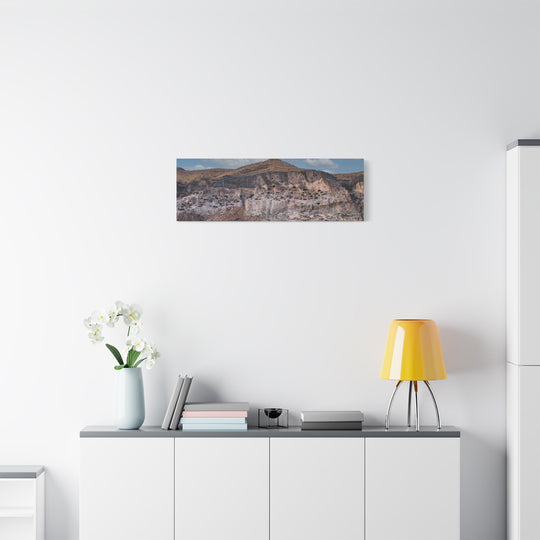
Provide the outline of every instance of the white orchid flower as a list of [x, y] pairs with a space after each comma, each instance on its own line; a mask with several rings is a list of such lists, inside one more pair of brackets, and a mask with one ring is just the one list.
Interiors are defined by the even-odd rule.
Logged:
[[146, 341], [140, 336], [136, 336], [132, 338], [131, 338], [126, 341], [126, 345], [129, 349], [133, 349], [138, 352], [142, 352], [146, 347]]
[[100, 311], [94, 311], [91, 316], [91, 320], [93, 324], [102, 326], [108, 323], [109, 317], [106, 311], [98, 310]]
[[104, 338], [102, 334], [102, 330], [100, 326], [95, 326], [92, 331], [88, 334], [89, 339], [90, 338], [91, 342], [95, 344], [101, 341], [103, 341]]
[[142, 326], [142, 322], [139, 320], [135, 320], [137, 321], [134, 321], [129, 324], [130, 330], [130, 334], [136, 335], [140, 333]]
[[157, 350], [155, 344], [154, 344], [147, 346], [146, 353], [148, 357], [148, 358], [155, 362], [160, 355], [160, 354]]
[[108, 318], [107, 325], [110, 327], [114, 327], [117, 322], [118, 322], [119, 318], [119, 313], [117, 308], [116, 305], [112, 305], [107, 311]]
[[90, 330], [92, 330], [98, 326], [100, 326], [99, 325], [93, 322], [92, 317], [88, 317], [83, 320], [83, 323], [86, 328]]
[[[144, 361], [147, 369], [152, 369], [156, 361], [160, 356], [155, 344], [150, 344], [140, 335], [142, 324], [141, 318], [142, 314], [142, 308], [136, 304], [126, 304], [118, 300], [106, 310], [98, 310], [93, 312], [90, 317], [84, 318], [83, 323], [89, 331], [88, 336], [91, 342], [95, 344], [104, 341], [103, 331], [105, 326], [114, 327], [121, 317], [128, 326], [127, 332], [128, 336], [124, 348], [122, 356], [127, 358], [126, 367], [139, 367]], [[113, 346], [107, 345], [113, 356], [118, 357], [118, 353]]]
[[128, 305], [125, 303], [121, 301], [116, 301], [115, 304], [117, 312], [119, 316], [123, 316], [128, 308]]
[[155, 362], [153, 359], [149, 358], [147, 358], [145, 362], [146, 369], [150, 370], [151, 369], [154, 367], [155, 363]]
[[142, 314], [142, 308], [136, 304], [132, 304], [127, 307], [123, 312], [123, 317], [125, 324], [129, 325], [134, 322], [139, 320]]

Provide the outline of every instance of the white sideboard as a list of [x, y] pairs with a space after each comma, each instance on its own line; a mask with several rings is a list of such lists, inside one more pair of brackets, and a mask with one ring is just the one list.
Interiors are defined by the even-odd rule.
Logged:
[[538, 487], [540, 483], [540, 423], [537, 416], [540, 405], [540, 340], [538, 336], [540, 325], [540, 189], [540, 140], [519, 140], [509, 145], [507, 153], [507, 361], [507, 441], [508, 475], [507, 481], [508, 497], [508, 540], [536, 540], [540, 538], [540, 513], [538, 509]]
[[40, 466], [0, 466], [0, 538], [8, 540], [44, 540], [44, 468]]
[[122, 431], [106, 427], [89, 427], [81, 431], [80, 540], [156, 540], [329, 540], [433, 540], [435, 530], [438, 540], [458, 540], [460, 535], [460, 432], [454, 428], [424, 428], [419, 432], [403, 428], [367, 428], [362, 431], [302, 431], [296, 428], [281, 430], [250, 429], [246, 432], [198, 432], [166, 431], [154, 426], [132, 431]]

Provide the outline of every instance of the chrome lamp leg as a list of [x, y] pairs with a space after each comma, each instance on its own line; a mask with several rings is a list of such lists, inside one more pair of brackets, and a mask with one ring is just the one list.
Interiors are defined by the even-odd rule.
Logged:
[[439, 409], [434, 394], [428, 381], [424, 381], [424, 382], [428, 389], [434, 404], [435, 409], [436, 413], [438, 428], [440, 431], [441, 427], [441, 423]]
[[389, 402], [388, 405], [386, 414], [385, 419], [385, 429], [388, 430], [389, 428], [390, 414], [392, 405], [396, 392], [402, 381], [398, 381], [394, 389]]
[[[420, 414], [418, 396], [418, 381], [410, 381], [409, 384], [408, 397], [407, 426], [411, 428], [412, 397], [412, 391], [414, 387], [415, 409], [415, 425], [416, 431], [420, 431]], [[403, 381], [401, 380], [397, 382], [389, 401], [385, 417], [385, 429], [388, 430], [390, 426], [390, 415], [394, 399], [398, 388]], [[439, 409], [432, 389], [428, 381], [424, 380], [426, 386], [432, 399], [435, 408], [437, 421], [437, 429], [441, 430], [441, 422]]]
[[411, 428], [411, 408], [412, 388], [413, 384], [412, 381], [409, 382], [408, 399], [407, 421], [407, 426]]
[[418, 393], [418, 386], [417, 381], [413, 381], [415, 396], [415, 402], [416, 422], [416, 431], [420, 431], [420, 418], [419, 414]]

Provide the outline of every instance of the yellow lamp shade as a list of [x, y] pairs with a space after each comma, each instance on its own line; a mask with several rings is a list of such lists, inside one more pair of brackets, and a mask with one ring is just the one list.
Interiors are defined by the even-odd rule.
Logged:
[[392, 321], [389, 329], [381, 375], [381, 378], [391, 380], [416, 381], [425, 381], [443, 379], [447, 378], [437, 325], [433, 320], [425, 319], [400, 319]]

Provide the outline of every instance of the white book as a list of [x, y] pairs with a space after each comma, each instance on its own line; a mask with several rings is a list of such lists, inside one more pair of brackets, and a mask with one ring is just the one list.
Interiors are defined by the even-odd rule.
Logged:
[[364, 414], [360, 411], [305, 411], [301, 413], [301, 418], [302, 422], [363, 422], [364, 418]]
[[182, 387], [183, 382], [183, 378], [180, 374], [177, 379], [176, 385], [172, 394], [170, 400], [163, 422], [161, 428], [166, 430], [170, 429], [171, 422], [174, 412], [177, 401]]
[[186, 418], [182, 417], [180, 421], [181, 425], [192, 424], [223, 424], [227, 425], [231, 424], [238, 425], [247, 424], [247, 418], [235, 418], [227, 417], [223, 418], [209, 417], [190, 417]]
[[249, 402], [192, 402], [185, 405], [185, 410], [188, 411], [249, 411]]

